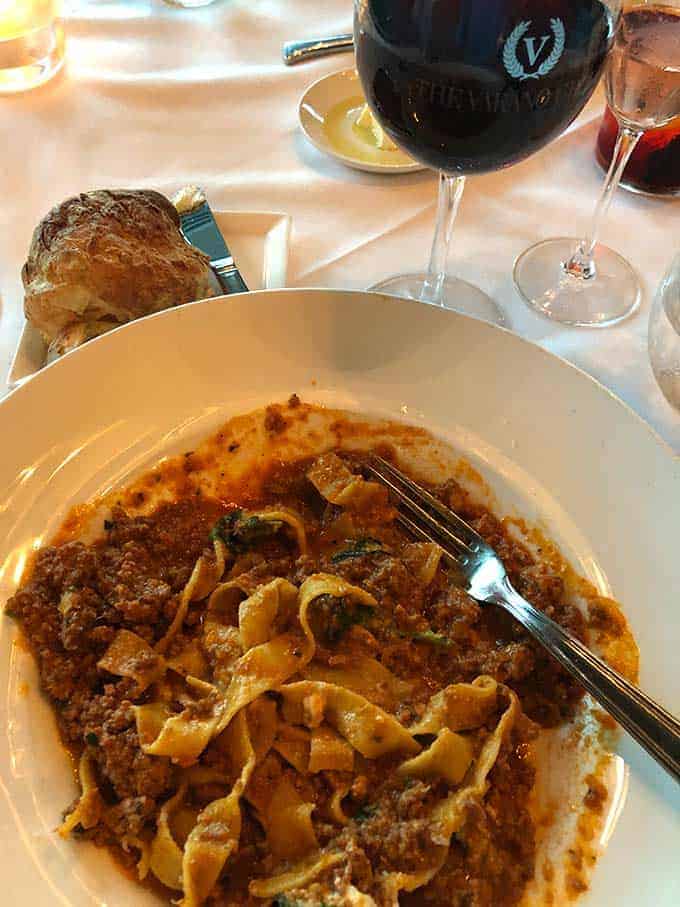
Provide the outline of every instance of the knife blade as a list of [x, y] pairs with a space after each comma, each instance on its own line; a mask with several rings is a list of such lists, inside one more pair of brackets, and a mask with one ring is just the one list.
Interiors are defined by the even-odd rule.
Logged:
[[353, 50], [353, 37], [352, 33], [348, 33], [330, 37], [287, 42], [283, 45], [282, 52], [283, 62], [289, 66], [311, 59], [341, 52]]
[[225, 294], [247, 292], [248, 288], [239, 271], [232, 255], [216, 223], [207, 200], [190, 210], [180, 213], [180, 228], [186, 240], [209, 256], [211, 266]]

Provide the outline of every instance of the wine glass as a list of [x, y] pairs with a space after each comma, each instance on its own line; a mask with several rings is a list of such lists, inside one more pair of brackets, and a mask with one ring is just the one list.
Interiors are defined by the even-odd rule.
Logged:
[[437, 222], [429, 265], [425, 272], [398, 275], [374, 288], [451, 308], [502, 324], [505, 318], [492, 299], [475, 286], [445, 275], [452, 230], [467, 175], [494, 171], [525, 159], [558, 135], [578, 114], [594, 90], [614, 38], [621, 0], [494, 0], [493, 4], [474, 0], [355, 0], [354, 32], [357, 68], [369, 107], [392, 140], [409, 155], [440, 172]]
[[657, 293], [651, 309], [648, 330], [648, 348], [652, 368], [658, 384], [668, 402], [680, 412], [680, 252], [662, 282]]
[[559, 238], [542, 241], [525, 251], [516, 261], [514, 273], [516, 287], [527, 303], [543, 314], [564, 324], [601, 327], [617, 323], [634, 312], [642, 299], [640, 283], [631, 265], [615, 251], [597, 242], [604, 218], [629, 159], [645, 130], [666, 126], [680, 113], [680, 0], [665, 0], [661, 3], [626, 3], [605, 74], [605, 86], [608, 103], [618, 122], [618, 137], [611, 163], [588, 236], [584, 239]]

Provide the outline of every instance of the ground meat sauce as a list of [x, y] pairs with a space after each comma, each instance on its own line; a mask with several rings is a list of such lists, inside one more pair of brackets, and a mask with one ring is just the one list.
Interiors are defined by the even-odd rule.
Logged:
[[[453, 585], [443, 568], [427, 588], [420, 584], [403, 551], [410, 540], [395, 526], [392, 508], [358, 516], [325, 502], [304, 475], [310, 461], [271, 467], [264, 482], [261, 503], [291, 506], [304, 516], [310, 550], [301, 557], [291, 539], [280, 533], [238, 553], [231, 574], [246, 573], [256, 584], [280, 575], [297, 584], [319, 570], [335, 574], [375, 595], [381, 605], [367, 625], [351, 614], [348, 626], [321, 601], [315, 619], [319, 630], [317, 660], [341, 666], [359, 655], [370, 655], [410, 685], [412, 693], [394, 709], [403, 725], [415, 721], [434, 692], [449, 684], [488, 674], [518, 693], [524, 711], [491, 772], [488, 796], [468, 807], [465, 824], [453, 841], [445, 865], [427, 886], [399, 897], [401, 905], [458, 905], [468, 907], [508, 907], [517, 903], [534, 871], [535, 836], [528, 805], [534, 775], [527, 748], [538, 726], [555, 726], [571, 717], [583, 691], [511, 619], [493, 607], [480, 606]], [[54, 704], [63, 741], [76, 755], [86, 748], [95, 760], [100, 787], [108, 806], [103, 824], [84, 834], [116, 849], [124, 836], [151, 839], [161, 805], [175, 788], [170, 760], [146, 755], [140, 749], [132, 705], [141, 701], [131, 680], [108, 675], [96, 666], [119, 629], [129, 629], [152, 645], [162, 638], [176, 613], [180, 594], [199, 555], [211, 556], [210, 529], [233, 505], [195, 497], [159, 506], [149, 517], [131, 517], [118, 508], [106, 522], [103, 537], [89, 546], [73, 540], [38, 552], [30, 579], [7, 605], [19, 621], [38, 662], [43, 688]], [[315, 802], [315, 828], [320, 845], [337, 836], [349, 858], [342, 871], [359, 890], [368, 890], [387, 857], [405, 871], [415, 871], [431, 843], [425, 818], [428, 806], [442, 795], [436, 783], [394, 781], [389, 758], [359, 761], [353, 778], [331, 771], [301, 777], [273, 750], [255, 773], [265, 795], [274, 777], [287, 773], [305, 800]], [[511, 537], [494, 515], [473, 502], [458, 484], [452, 481], [432, 490], [469, 522], [496, 548], [520, 594], [578, 636], [585, 636], [581, 612], [567, 603], [560, 578]], [[248, 880], [274, 869], [253, 805], [244, 802], [240, 848], [208, 901], [216, 906], [263, 904], [248, 894]], [[175, 646], [180, 647], [199, 634], [204, 602], [192, 604]], [[342, 805], [351, 822], [343, 829], [334, 824], [328, 806], [337, 785], [351, 783]], [[202, 764], [230, 771], [228, 759], [212, 744], [201, 756]], [[195, 809], [224, 793], [224, 789], [208, 785], [193, 790]], [[266, 431], [282, 430], [276, 413], [267, 414]], [[587, 805], [597, 809], [601, 793], [593, 782]], [[347, 539], [371, 539], [348, 556]], [[361, 469], [362, 458], [348, 457], [354, 471]]]

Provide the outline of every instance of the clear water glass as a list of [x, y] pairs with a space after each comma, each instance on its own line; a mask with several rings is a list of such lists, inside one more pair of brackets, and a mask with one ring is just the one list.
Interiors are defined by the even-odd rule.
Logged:
[[63, 66], [65, 50], [63, 29], [60, 15], [61, 0], [0, 0], [0, 95], [29, 90], [51, 79]]
[[200, 8], [211, 4], [215, 2], [215, 0], [164, 0], [169, 5], [187, 9]]
[[671, 405], [680, 411], [680, 252], [658, 289], [651, 311], [649, 324], [648, 345], [650, 360], [655, 377], [665, 397]]

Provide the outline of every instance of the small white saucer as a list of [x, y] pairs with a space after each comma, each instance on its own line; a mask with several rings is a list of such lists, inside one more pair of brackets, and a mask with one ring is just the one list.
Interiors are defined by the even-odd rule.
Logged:
[[401, 174], [425, 169], [424, 165], [415, 161], [400, 150], [385, 151], [375, 150], [375, 160], [367, 160], [346, 150], [339, 150], [333, 143], [327, 127], [327, 117], [341, 105], [350, 105], [359, 109], [364, 103], [364, 96], [357, 72], [353, 69], [347, 69], [323, 77], [309, 86], [300, 101], [298, 109], [299, 121], [304, 134], [319, 150], [332, 156], [352, 168], [374, 173]]

